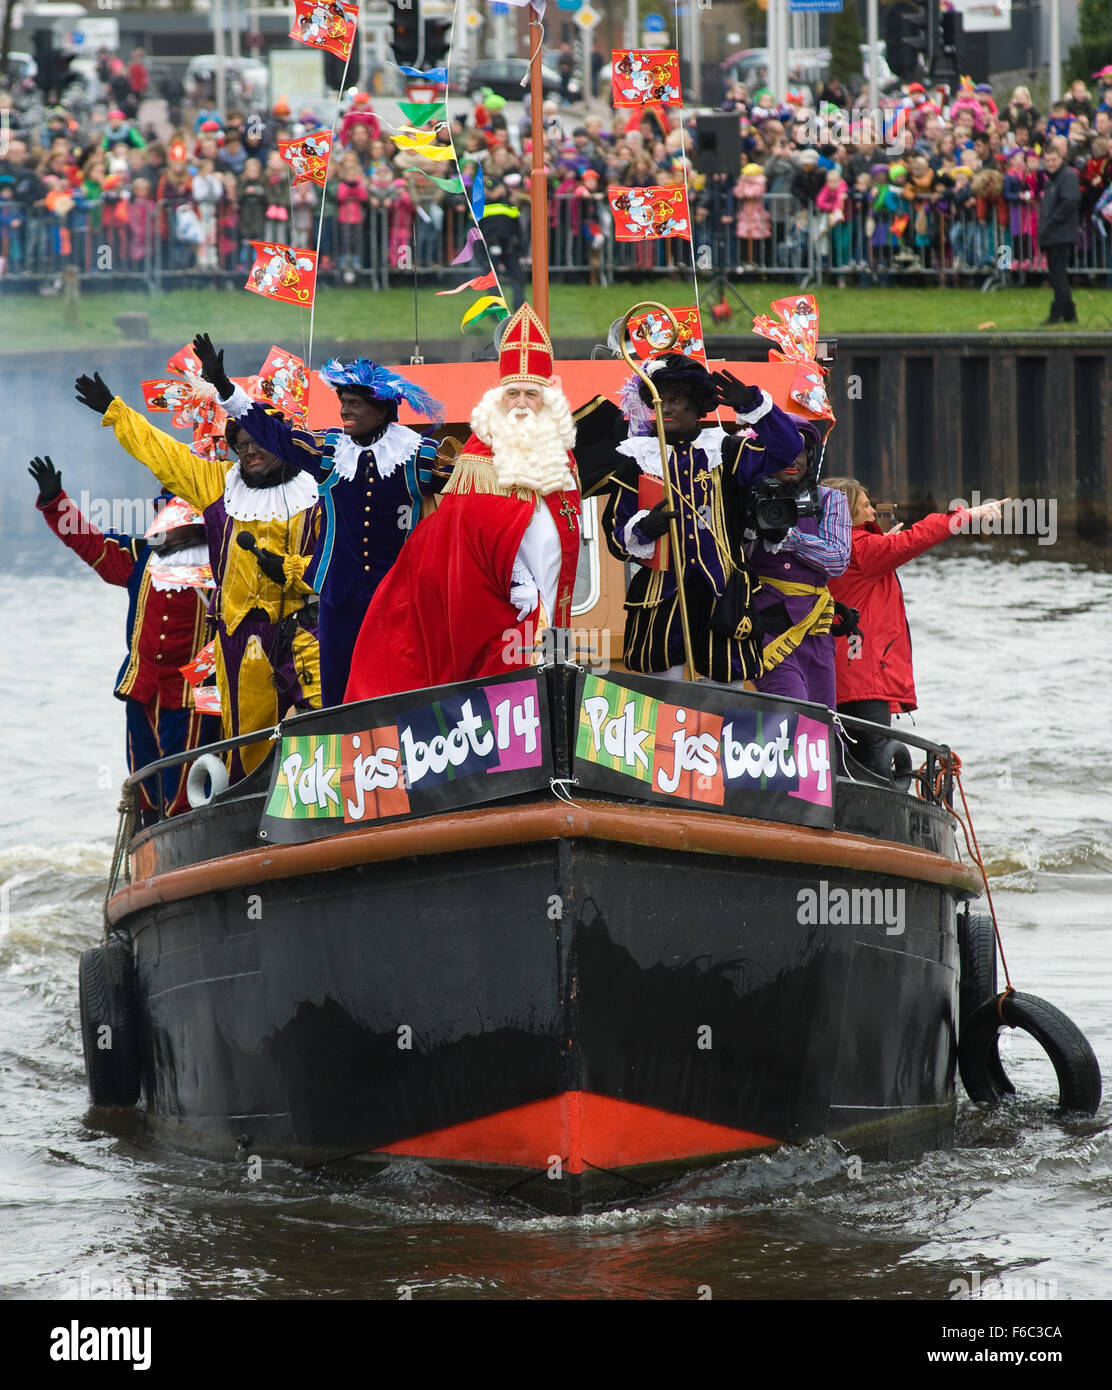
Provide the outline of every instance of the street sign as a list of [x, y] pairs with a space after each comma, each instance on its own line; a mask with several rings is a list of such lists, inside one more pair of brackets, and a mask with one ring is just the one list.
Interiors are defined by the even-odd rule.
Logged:
[[509, 11], [509, 5], [502, 0], [491, 0], [489, 7], [491, 14], [495, 16], [505, 16]]
[[581, 29], [588, 32], [598, 25], [602, 16], [590, 7], [589, 3], [585, 3], [574, 13], [574, 23]]
[[557, 7], [561, 10], [567, 12], [573, 12], [579, 9], [583, 3], [583, 0], [557, 0]]
[[789, 0], [789, 10], [796, 13], [803, 12], [820, 13], [841, 12], [843, 8], [843, 0]]
[[644, 17], [643, 23], [643, 27], [646, 32], [664, 32], [666, 28], [666, 21], [662, 15], [655, 13], [650, 13]]
[[465, 24], [468, 30], [476, 32], [483, 27], [485, 21], [482, 15], [476, 10], [470, 10], [466, 13], [465, 20]]

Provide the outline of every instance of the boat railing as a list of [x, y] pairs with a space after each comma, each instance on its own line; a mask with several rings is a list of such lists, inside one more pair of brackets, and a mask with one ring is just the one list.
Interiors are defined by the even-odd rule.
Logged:
[[[834, 712], [833, 721], [841, 736], [855, 728], [871, 734], [883, 733], [891, 740], [917, 748], [926, 754], [921, 767], [912, 770], [911, 778], [918, 788], [920, 798], [948, 807], [952, 807], [954, 754], [952, 749], [910, 732], [857, 717]], [[843, 767], [848, 780], [862, 781], [848, 766]], [[842, 749], [849, 757], [853, 756], [845, 738], [841, 737]]]

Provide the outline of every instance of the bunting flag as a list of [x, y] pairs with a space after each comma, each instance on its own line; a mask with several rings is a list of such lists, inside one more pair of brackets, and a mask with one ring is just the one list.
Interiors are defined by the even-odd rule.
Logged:
[[420, 153], [425, 153], [431, 146], [442, 152], [441, 157], [444, 161], [451, 157], [451, 147], [439, 144], [436, 130], [424, 130], [411, 126], [402, 128], [390, 137], [393, 143], [400, 149], [413, 149]]
[[449, 178], [443, 178], [429, 174], [424, 175], [444, 190], [451, 193], [463, 193], [464, 187], [461, 179], [457, 176]]
[[276, 346], [272, 346], [257, 376], [254, 389], [250, 394], [277, 407], [288, 415], [304, 419], [309, 386], [309, 377], [306, 365], [302, 359]]
[[691, 241], [690, 218], [686, 190], [681, 187], [648, 187], [644, 188], [610, 188], [607, 195], [614, 217], [614, 233], [616, 241], [640, 241], [677, 236]]
[[316, 49], [329, 52], [346, 62], [350, 57], [359, 5], [340, 0], [294, 0], [295, 18], [289, 37]]
[[678, 50], [640, 50], [612, 49], [612, 106], [617, 107], [635, 107], [651, 103], [677, 106], [681, 105]]
[[[448, 85], [448, 69], [444, 67], [433, 68], [424, 72], [414, 67], [399, 64], [398, 67], [401, 72], [413, 79], [420, 80], [436, 85]], [[517, 0], [507, 0], [508, 3], [515, 3]]]
[[[217, 400], [216, 391], [195, 379], [165, 378], [141, 382], [141, 388], [147, 410], [151, 412], [168, 412], [172, 414], [171, 422], [174, 428], [191, 430], [192, 436], [191, 451], [202, 458], [223, 459], [229, 455], [223, 433], [227, 416]], [[192, 349], [183, 349], [169, 360], [187, 362]]]
[[485, 208], [485, 181], [482, 164], [478, 163], [474, 174], [471, 189], [471, 203], [474, 216], [477, 222], [482, 219]]
[[255, 260], [249, 272], [245, 288], [262, 296], [285, 302], [308, 306], [313, 304], [317, 263], [316, 251], [304, 249], [296, 249], [279, 244], [251, 240], [249, 244], [255, 249]]
[[471, 258], [475, 243], [481, 240], [481, 234], [478, 228], [473, 226], [468, 231], [464, 246], [451, 262], [452, 266], [466, 264]]
[[292, 141], [278, 141], [279, 156], [290, 166], [293, 186], [310, 180], [324, 187], [326, 181], [333, 136], [331, 131], [321, 130]]
[[629, 327], [630, 340], [639, 358], [644, 359], [664, 353], [682, 353], [706, 364], [705, 348], [699, 310], [695, 306], [672, 307], [679, 329], [674, 345], [667, 346], [671, 333], [671, 325], [663, 314], [656, 310], [631, 317]]
[[492, 271], [491, 273], [471, 279], [452, 289], [436, 292], [436, 296], [455, 295], [469, 289], [479, 292], [494, 288], [498, 283], [496, 274]]
[[496, 313], [501, 317], [507, 317], [509, 312], [504, 299], [500, 296], [484, 296], [478, 300], [466, 311], [461, 320], [461, 330], [487, 316]]
[[430, 121], [442, 121], [446, 119], [447, 110], [445, 102], [436, 102], [430, 103], [399, 101], [398, 105], [406, 119], [413, 125], [426, 124]]

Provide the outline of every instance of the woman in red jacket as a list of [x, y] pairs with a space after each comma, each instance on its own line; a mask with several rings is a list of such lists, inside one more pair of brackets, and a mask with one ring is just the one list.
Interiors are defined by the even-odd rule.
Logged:
[[[955, 534], [980, 534], [978, 523], [999, 520], [1005, 499], [947, 513], [932, 513], [906, 529], [899, 522], [883, 533], [876, 522], [876, 512], [864, 487], [850, 478], [823, 478], [824, 485], [846, 494], [852, 525], [852, 551], [848, 568], [828, 583], [833, 599], [859, 611], [859, 632], [834, 642], [838, 712], [890, 726], [892, 713], [909, 712], [917, 708], [912, 669], [912, 647], [897, 568]], [[856, 758], [866, 766], [873, 766], [887, 739], [858, 730]]]

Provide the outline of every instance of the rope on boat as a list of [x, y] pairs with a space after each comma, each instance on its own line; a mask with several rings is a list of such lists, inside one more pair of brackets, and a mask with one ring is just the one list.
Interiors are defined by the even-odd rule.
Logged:
[[[104, 925], [104, 940], [106, 945], [109, 937], [108, 906], [115, 889], [121, 863], [125, 860], [133, 829], [136, 796], [135, 790], [124, 783], [118, 808], [119, 818], [116, 837], [103, 907]], [[129, 868], [126, 872], [126, 877], [130, 879]]]
[[[961, 777], [962, 762], [958, 754], [952, 751], [947, 755], [939, 755], [934, 787], [935, 798], [941, 801], [944, 781], [947, 774], [952, 774], [958, 788], [965, 814], [964, 818], [951, 804], [950, 809], [962, 827], [970, 857], [976, 864], [980, 871], [992, 921], [998, 949], [1005, 976], [1006, 986], [997, 999], [997, 1009], [1003, 1023], [1003, 1015], [1000, 1011], [1004, 998], [1016, 992], [1011, 981], [987, 874], [976, 837], [968, 804]], [[918, 771], [921, 788], [926, 784], [926, 762]]]

